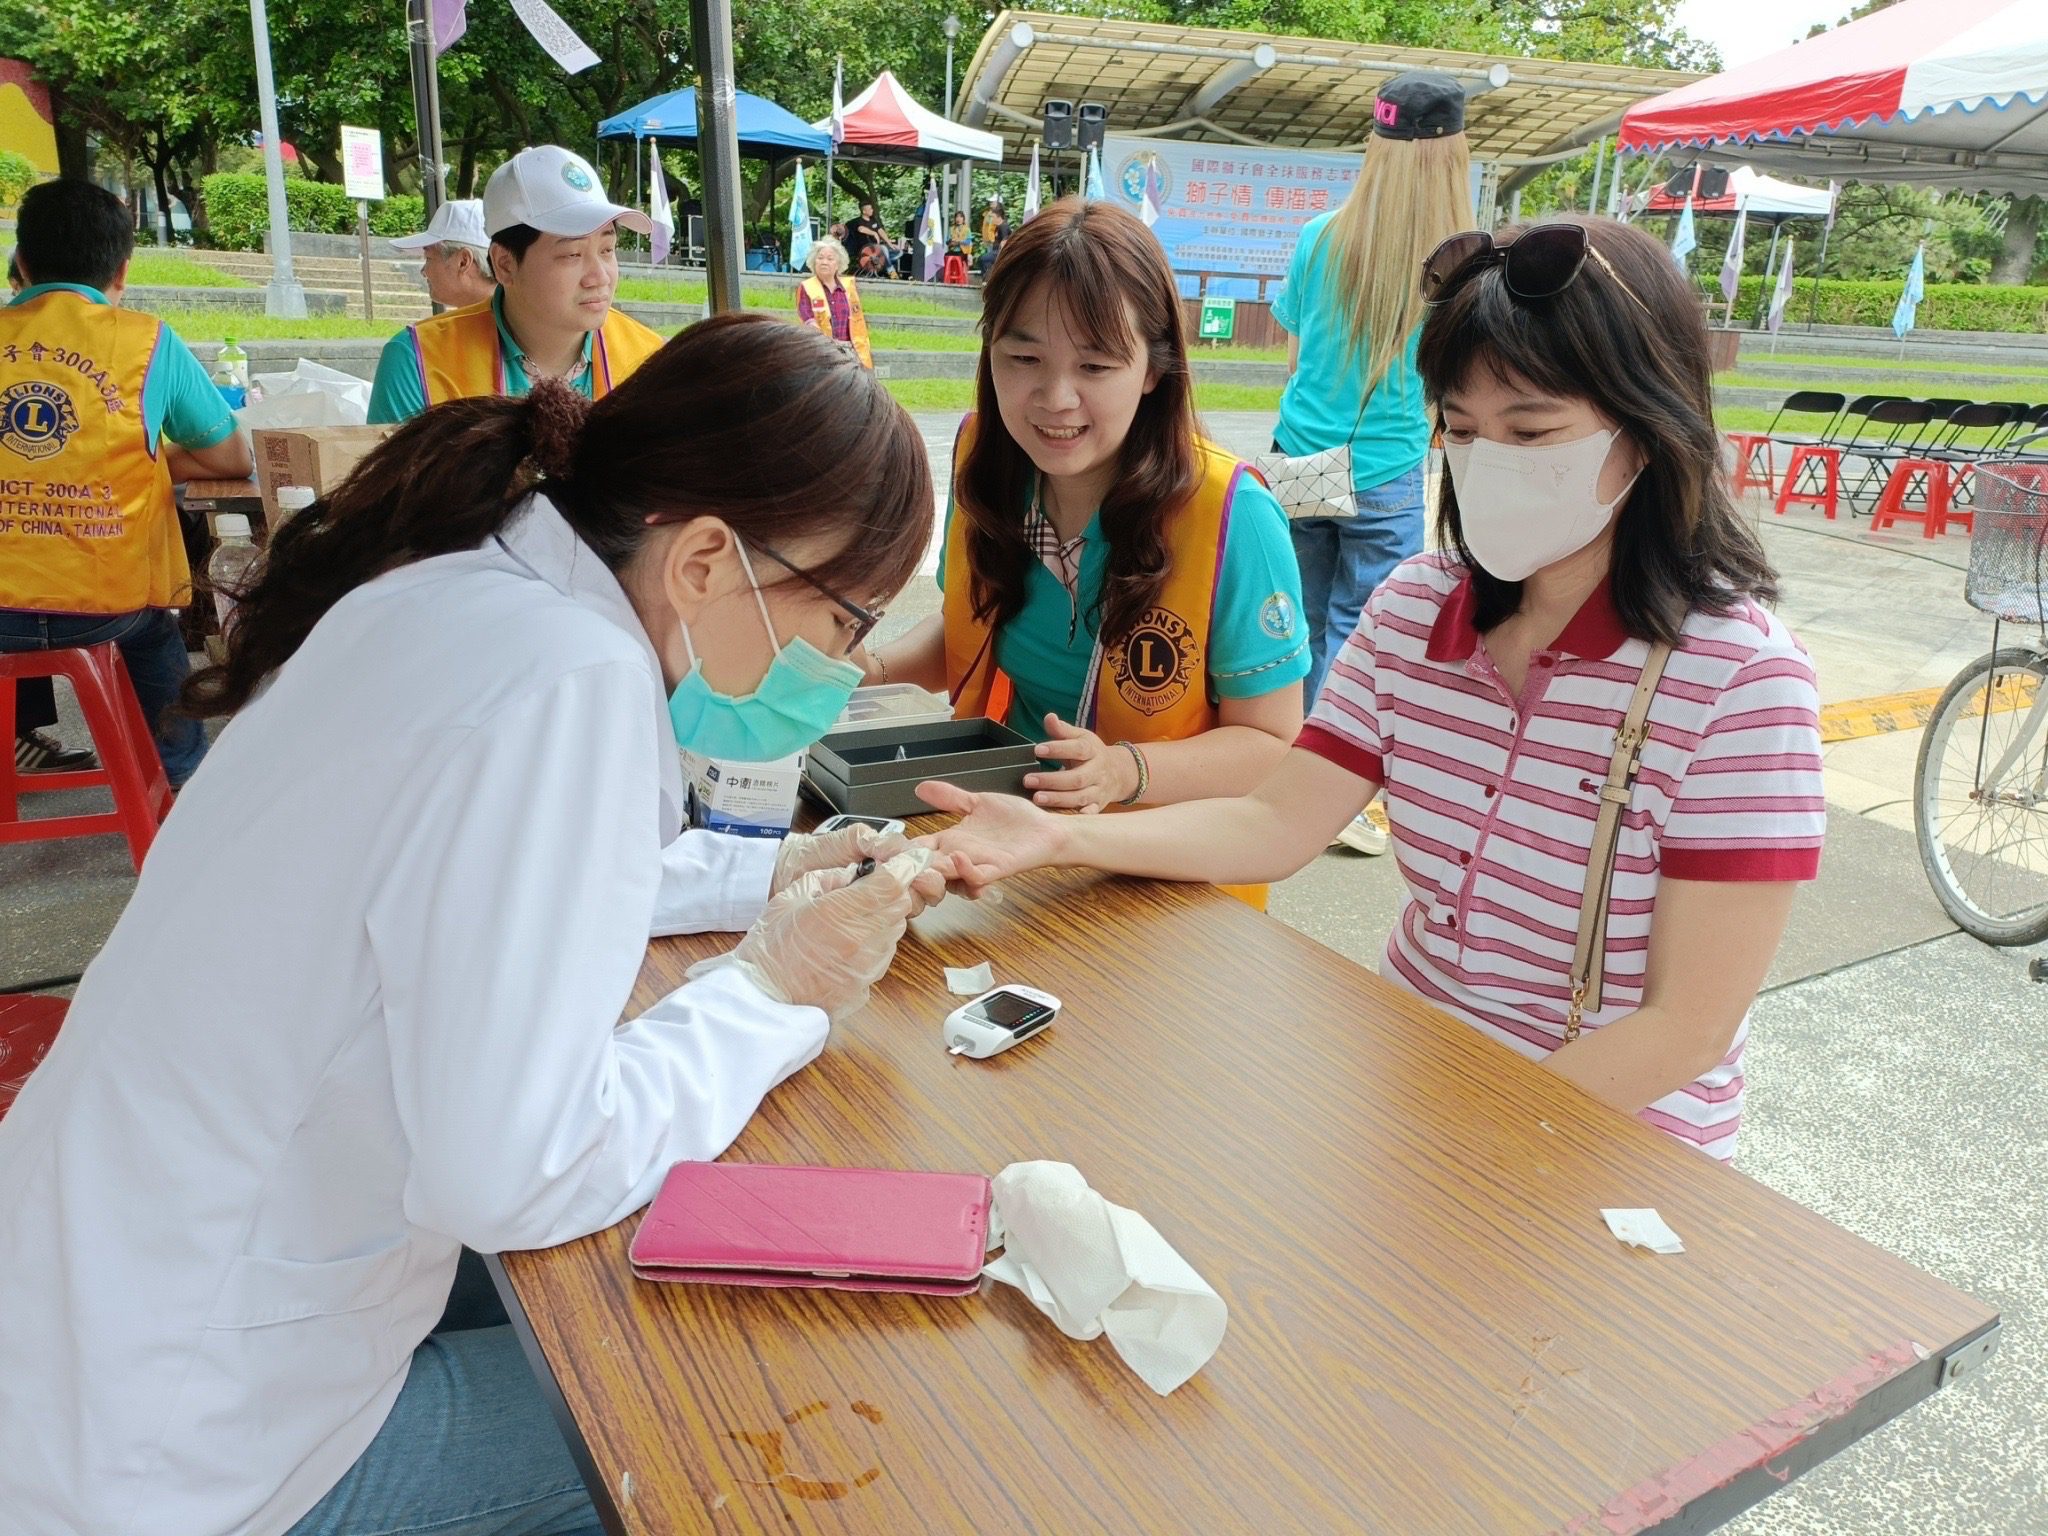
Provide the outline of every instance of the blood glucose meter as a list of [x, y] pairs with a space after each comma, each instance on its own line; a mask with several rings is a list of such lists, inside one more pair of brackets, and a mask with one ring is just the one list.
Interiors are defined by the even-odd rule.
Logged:
[[948, 1015], [942, 1027], [942, 1039], [950, 1054], [986, 1059], [1047, 1028], [1062, 1006], [1057, 998], [1041, 990], [1021, 985], [1004, 985], [985, 993]]

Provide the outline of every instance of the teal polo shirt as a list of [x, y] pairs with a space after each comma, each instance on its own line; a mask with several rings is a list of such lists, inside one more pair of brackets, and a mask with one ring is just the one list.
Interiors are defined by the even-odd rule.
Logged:
[[[381, 351], [370, 398], [367, 417], [370, 424], [398, 424], [424, 412], [427, 407], [424, 373], [413, 328], [409, 325], [390, 340]], [[531, 385], [524, 363], [524, 352], [505, 323], [502, 288], [493, 293], [491, 304], [502, 354], [508, 395], [517, 398], [529, 392]], [[583, 343], [581, 368], [577, 374], [563, 382], [587, 398], [593, 397], [592, 337], [586, 333]]]
[[1304, 227], [1291, 259], [1287, 280], [1272, 309], [1274, 320], [1298, 340], [1298, 364], [1284, 389], [1274, 438], [1283, 452], [1301, 456], [1352, 443], [1354, 491], [1366, 491], [1395, 479], [1418, 467], [1427, 455], [1430, 427], [1416, 364], [1419, 327], [1393, 359], [1368, 403], [1363, 396], [1366, 347], [1353, 354], [1332, 253], [1333, 212], [1317, 216]]
[[[186, 449], [204, 450], [228, 439], [235, 431], [234, 415], [205, 369], [187, 345], [167, 326], [159, 322], [159, 340], [145, 372], [142, 400], [143, 425], [152, 455], [163, 437]], [[98, 306], [109, 302], [101, 291], [83, 284], [49, 283], [29, 286], [9, 301], [8, 309], [17, 309], [55, 291], [79, 295]]]
[[[1240, 477], [1230, 510], [1209, 635], [1207, 695], [1211, 702], [1259, 697], [1303, 682], [1310, 670], [1308, 633], [1302, 619], [1299, 572], [1285, 513], [1270, 491], [1248, 473]], [[1073, 723], [1087, 682], [1096, 636], [1094, 610], [1102, 589], [1109, 553], [1097, 514], [1084, 530], [1075, 604], [1063, 583], [1036, 557], [1030, 564], [1024, 608], [995, 636], [995, 660], [1016, 688], [1009, 725], [1033, 741], [1047, 739], [1042, 720], [1049, 712]], [[946, 574], [942, 557], [937, 578], [943, 593]], [[953, 513], [949, 498], [946, 521], [949, 532]]]

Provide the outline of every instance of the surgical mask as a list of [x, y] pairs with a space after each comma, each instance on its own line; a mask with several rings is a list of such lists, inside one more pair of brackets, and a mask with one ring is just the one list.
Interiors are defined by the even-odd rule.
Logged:
[[1512, 446], [1480, 438], [1464, 444], [1445, 442], [1444, 454], [1456, 493], [1463, 540], [1480, 567], [1499, 580], [1517, 582], [1589, 545], [1608, 527], [1636, 477], [1610, 502], [1598, 500], [1598, 481], [1618, 431], [1597, 431], [1585, 438], [1552, 446]]
[[864, 677], [860, 668], [849, 660], [832, 660], [801, 637], [781, 645], [743, 544], [740, 557], [770, 639], [778, 650], [754, 692], [740, 698], [715, 691], [705, 679], [686, 625], [682, 625], [682, 636], [691, 669], [670, 694], [668, 714], [679, 746], [715, 759], [743, 762], [768, 762], [787, 757], [815, 743], [830, 730]]

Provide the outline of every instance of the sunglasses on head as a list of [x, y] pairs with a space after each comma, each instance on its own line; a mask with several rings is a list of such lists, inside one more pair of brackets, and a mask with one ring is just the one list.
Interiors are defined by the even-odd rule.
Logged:
[[1591, 241], [1586, 227], [1569, 222], [1538, 225], [1509, 240], [1497, 243], [1488, 231], [1467, 231], [1443, 241], [1422, 264], [1421, 291], [1425, 305], [1434, 306], [1447, 302], [1475, 275], [1496, 266], [1501, 267], [1503, 283], [1511, 296], [1524, 301], [1548, 300], [1565, 290], [1579, 277], [1589, 257], [1647, 314], [1652, 313]]

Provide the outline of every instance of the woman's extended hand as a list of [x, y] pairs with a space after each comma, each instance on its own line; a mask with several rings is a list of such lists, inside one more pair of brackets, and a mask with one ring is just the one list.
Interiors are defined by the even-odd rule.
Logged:
[[1034, 748], [1038, 758], [1066, 765], [1061, 771], [1027, 775], [1022, 782], [1036, 804], [1050, 810], [1071, 810], [1086, 814], [1098, 813], [1104, 806], [1122, 803], [1137, 793], [1141, 776], [1133, 753], [1122, 745], [1106, 743], [1094, 733], [1048, 714], [1043, 723], [1050, 739]]
[[917, 795], [936, 810], [962, 818], [953, 826], [918, 843], [952, 859], [952, 879], [966, 894], [975, 895], [1002, 879], [1060, 862], [1067, 843], [1067, 828], [1061, 819], [1014, 795], [976, 794], [936, 780], [918, 785]]

